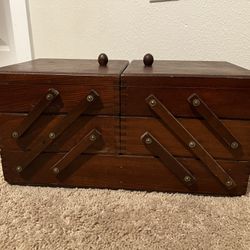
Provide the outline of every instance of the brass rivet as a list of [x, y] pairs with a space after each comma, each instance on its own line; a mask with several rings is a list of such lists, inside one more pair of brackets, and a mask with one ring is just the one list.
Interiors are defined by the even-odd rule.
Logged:
[[150, 106], [153, 107], [157, 104], [156, 100], [155, 99], [151, 99], [149, 102]]
[[199, 99], [194, 99], [192, 102], [193, 106], [197, 107], [198, 106], [199, 106], [201, 102], [200, 101]]
[[229, 179], [226, 183], [226, 187], [227, 186], [229, 187], [233, 185], [233, 182], [230, 180]]
[[16, 131], [15, 130], [12, 134], [12, 138], [18, 138], [19, 136], [18, 132]]
[[189, 176], [185, 176], [184, 179], [185, 182], [190, 182], [191, 181], [191, 177]]
[[190, 141], [188, 146], [191, 148], [195, 148], [196, 147], [196, 143], [194, 141]]
[[50, 132], [52, 133], [49, 133], [49, 138], [51, 139], [55, 139], [56, 136], [54, 132]]
[[16, 170], [18, 173], [22, 172], [22, 170], [23, 170], [21, 166], [18, 166], [17, 165]]
[[50, 93], [46, 95], [46, 99], [49, 101], [50, 101], [55, 97]]
[[54, 169], [53, 167], [53, 171], [56, 175], [57, 174], [60, 172], [59, 168], [55, 167]]
[[88, 102], [93, 102], [94, 98], [94, 96], [92, 95], [88, 95], [86, 99], [87, 99]]
[[152, 144], [152, 140], [149, 136], [147, 139], [146, 137], [145, 143], [148, 144]]
[[231, 148], [233, 149], [237, 149], [239, 146], [238, 142], [235, 141], [231, 143]]
[[95, 134], [91, 134], [93, 135], [90, 135], [89, 140], [91, 141], [95, 141], [97, 139]]

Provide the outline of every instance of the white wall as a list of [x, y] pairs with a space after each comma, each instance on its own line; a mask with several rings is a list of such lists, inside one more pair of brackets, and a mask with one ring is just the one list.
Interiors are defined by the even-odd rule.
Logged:
[[26, 0], [0, 0], [0, 67], [10, 64], [14, 64], [14, 63], [26, 61], [31, 59], [31, 51], [29, 31], [27, 14], [26, 9]]
[[9, 1], [5, 0], [0, 0], [0, 67], [3, 66], [14, 63], [16, 59], [16, 55], [13, 37], [12, 27], [12, 23], [10, 13], [10, 8]]
[[150, 4], [148, 0], [42, 0], [29, 0], [34, 52], [35, 57], [96, 58], [99, 53], [104, 52], [114, 59], [140, 59], [147, 52], [151, 52], [158, 59], [207, 60], [226, 60], [250, 69], [250, 0], [183, 0]]
[[0, 0], [0, 40], [1, 38], [0, 43], [1, 46], [9, 44], [9, 37], [7, 33], [7, 20], [8, 22], [6, 15], [6, 11], [8, 11], [8, 4], [7, 6], [6, 1]]

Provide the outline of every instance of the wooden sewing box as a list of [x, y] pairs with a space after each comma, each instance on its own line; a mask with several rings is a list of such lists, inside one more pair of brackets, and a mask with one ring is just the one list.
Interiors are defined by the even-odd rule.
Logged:
[[119, 60], [109, 60], [105, 54], [101, 54], [97, 60], [47, 59], [40, 59], [0, 68], [0, 142], [3, 172], [5, 180], [11, 184], [68, 187], [103, 188], [172, 192], [233, 196], [242, 195], [246, 193], [250, 171], [250, 70], [225, 62], [185, 61], [154, 61], [152, 55], [148, 54], [142, 59], [130, 62]]

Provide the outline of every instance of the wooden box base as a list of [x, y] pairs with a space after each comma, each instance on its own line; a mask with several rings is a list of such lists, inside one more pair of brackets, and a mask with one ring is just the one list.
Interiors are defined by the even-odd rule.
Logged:
[[193, 186], [189, 188], [182, 184], [158, 158], [148, 156], [106, 155], [81, 155], [68, 166], [62, 173], [57, 176], [51, 170], [51, 166], [61, 158], [64, 153], [43, 153], [32, 163], [30, 167], [20, 174], [15, 171], [15, 167], [16, 159], [20, 153], [14, 152], [3, 152], [2, 157], [4, 176], [7, 181], [12, 184], [66, 187], [101, 188], [153, 191], [174, 192], [200, 194], [208, 194], [228, 196], [234, 196], [246, 194], [248, 180], [248, 176], [250, 172], [249, 164], [246, 162], [218, 161], [221, 165], [233, 178], [237, 184], [236, 189], [228, 190], [206, 169], [200, 161], [193, 159], [186, 158], [178, 159], [197, 179], [197, 183]]

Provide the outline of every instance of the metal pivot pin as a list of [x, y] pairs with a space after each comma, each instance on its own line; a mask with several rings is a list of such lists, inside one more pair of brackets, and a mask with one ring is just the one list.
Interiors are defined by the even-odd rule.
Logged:
[[239, 146], [238, 142], [235, 141], [231, 143], [231, 148], [233, 149], [237, 149]]
[[199, 99], [194, 99], [192, 102], [193, 106], [197, 107], [197, 105], [198, 107], [201, 103]]
[[17, 166], [16, 169], [16, 170], [18, 173], [22, 172], [23, 168], [21, 166]]
[[151, 99], [149, 102], [149, 104], [152, 108], [153, 107], [157, 104], [155, 99]]
[[60, 172], [59, 168], [55, 167], [54, 166], [53, 171], [54, 174], [58, 174]]
[[88, 95], [86, 99], [87, 99], [88, 102], [93, 102], [94, 100], [94, 96], [92, 95]]
[[49, 102], [50, 101], [55, 97], [50, 93], [49, 92], [46, 96], [46, 98]]
[[55, 139], [56, 136], [54, 132], [50, 132], [49, 135], [50, 140], [51, 139]]
[[96, 139], [97, 139], [95, 134], [91, 134], [89, 138], [90, 141], [96, 141]]
[[145, 140], [145, 143], [148, 144], [152, 144], [152, 139], [149, 137], [148, 136]]
[[18, 138], [19, 136], [18, 132], [17, 131], [13, 131], [12, 134], [12, 138]]
[[191, 148], [195, 148], [196, 147], [196, 143], [194, 141], [190, 141], [188, 145], [190, 149]]
[[191, 181], [191, 177], [189, 176], [185, 176], [184, 179], [185, 182], [190, 182]]
[[226, 187], [227, 186], [229, 187], [233, 185], [233, 182], [230, 180], [229, 179], [226, 183]]

